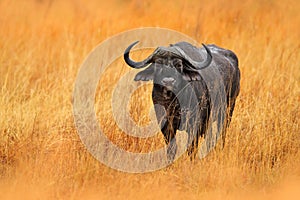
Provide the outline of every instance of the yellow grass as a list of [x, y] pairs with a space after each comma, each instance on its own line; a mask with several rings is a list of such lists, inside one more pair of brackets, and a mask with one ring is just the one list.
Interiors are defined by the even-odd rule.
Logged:
[[[300, 2], [296, 0], [281, 1], [277, 0], [263, 1], [241, 0], [225, 1], [218, 0], [186, 1], [131, 1], [112, 0], [107, 3], [95, 0], [86, 2], [82, 1], [55, 1], [39, 0], [17, 1], [1, 0], [0, 5], [0, 174], [0, 199], [170, 199], [299, 199], [300, 177], [300, 112], [299, 108], [300, 96], [300, 13]], [[172, 29], [185, 33], [199, 42], [212, 43], [235, 51], [239, 58], [241, 73], [241, 91], [231, 125], [228, 131], [225, 149], [212, 152], [205, 159], [191, 163], [185, 155], [171, 166], [165, 169], [145, 174], [129, 174], [113, 170], [100, 163], [90, 155], [80, 140], [73, 121], [71, 97], [76, 76], [80, 66], [87, 54], [100, 42], [117, 33], [134, 27], [158, 26]], [[97, 117], [106, 130], [106, 134], [121, 147], [136, 152], [146, 152], [161, 147], [163, 143], [161, 135], [148, 140], [138, 140], [128, 136], [119, 131], [110, 116], [110, 92], [116, 82], [119, 75], [129, 70], [124, 64], [108, 70], [102, 82], [103, 88], [98, 90], [96, 101]], [[130, 110], [134, 119], [144, 123], [148, 120], [148, 112], [151, 105], [150, 96], [150, 87], [145, 86], [134, 94], [131, 101]]]

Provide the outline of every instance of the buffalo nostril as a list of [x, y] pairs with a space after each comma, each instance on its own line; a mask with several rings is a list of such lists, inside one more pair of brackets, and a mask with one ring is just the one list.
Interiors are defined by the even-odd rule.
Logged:
[[164, 84], [171, 85], [169, 84], [173, 85], [176, 81], [174, 78], [170, 77], [166, 77], [162, 79], [162, 83]]

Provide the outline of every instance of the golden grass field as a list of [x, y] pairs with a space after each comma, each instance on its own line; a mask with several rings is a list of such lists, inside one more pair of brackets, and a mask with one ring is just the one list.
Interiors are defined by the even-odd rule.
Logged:
[[[281, 1], [277, 0], [254, 1], [250, 0], [238, 0], [226, 1], [222, 0], [180, 1], [129, 1], [113, 0], [108, 3], [95, 0], [86, 2], [77, 0], [56, 1], [38, 0], [19, 1], [0, 0], [0, 175], [0, 199], [223, 199], [300, 199], [300, 193], [300, 58], [300, 1], [294, 0]], [[167, 168], [146, 174], [130, 174], [114, 170], [102, 164], [92, 157], [81, 142], [76, 130], [72, 113], [72, 94], [75, 80], [81, 64], [90, 51], [102, 41], [113, 35], [129, 29], [149, 26], [169, 28], [186, 34], [199, 42], [212, 43], [233, 50], [238, 55], [241, 72], [241, 90], [231, 124], [228, 130], [226, 145], [223, 150], [217, 148], [204, 159], [190, 162], [188, 157], [184, 156]], [[97, 117], [106, 130], [106, 134], [120, 146], [128, 150], [143, 152], [163, 146], [161, 134], [147, 141], [140, 141], [120, 132], [109, 116], [111, 91], [118, 78], [115, 74], [121, 74], [130, 69], [123, 64], [107, 71], [106, 76], [101, 82], [103, 86], [96, 98]], [[133, 95], [130, 107], [133, 118], [143, 123], [148, 120], [151, 86], [145, 86]]]

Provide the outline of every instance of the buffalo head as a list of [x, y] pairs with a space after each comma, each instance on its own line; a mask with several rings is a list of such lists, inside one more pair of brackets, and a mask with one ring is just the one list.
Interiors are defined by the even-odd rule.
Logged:
[[199, 80], [201, 79], [199, 72], [199, 70], [203, 69], [209, 66], [212, 60], [212, 56], [210, 50], [203, 43], [203, 45], [207, 52], [207, 57], [205, 61], [199, 62], [194, 60], [189, 56], [177, 45], [171, 45], [168, 47], [159, 47], [149, 56], [145, 60], [138, 62], [134, 61], [129, 58], [129, 54], [132, 47], [138, 43], [138, 41], [133, 43], [125, 50], [124, 57], [125, 62], [131, 67], [138, 69], [142, 68], [147, 67], [147, 68], [140, 72], [135, 76], [135, 81], [146, 81], [153, 80], [155, 85], [158, 87], [163, 87], [165, 91], [169, 91], [178, 92], [184, 85], [190, 81]]

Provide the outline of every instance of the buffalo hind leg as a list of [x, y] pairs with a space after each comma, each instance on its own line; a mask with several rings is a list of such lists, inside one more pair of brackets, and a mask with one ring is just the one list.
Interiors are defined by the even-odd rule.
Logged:
[[225, 147], [226, 133], [228, 127], [229, 127], [232, 117], [235, 105], [235, 102], [233, 102], [230, 107], [229, 110], [228, 112], [227, 110], [225, 125], [222, 131], [222, 136], [221, 134], [222, 140], [222, 148], [224, 148]]

